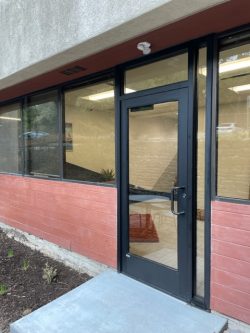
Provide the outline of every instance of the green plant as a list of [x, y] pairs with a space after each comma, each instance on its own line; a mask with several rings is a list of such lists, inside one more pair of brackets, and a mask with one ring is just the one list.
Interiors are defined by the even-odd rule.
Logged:
[[0, 282], [0, 296], [3, 296], [7, 293], [8, 289], [6, 285]]
[[10, 258], [14, 256], [14, 250], [11, 248], [9, 248], [7, 252], [7, 257]]
[[53, 266], [49, 266], [48, 261], [45, 265], [45, 267], [43, 269], [43, 274], [42, 278], [49, 284], [50, 284], [54, 281], [55, 281], [56, 278], [58, 274], [57, 273], [57, 269], [52, 267]]
[[102, 169], [101, 171], [101, 175], [104, 181], [111, 181], [115, 179], [115, 173], [113, 169]]
[[27, 271], [30, 265], [30, 263], [28, 259], [23, 259], [22, 264], [21, 263], [22, 270]]

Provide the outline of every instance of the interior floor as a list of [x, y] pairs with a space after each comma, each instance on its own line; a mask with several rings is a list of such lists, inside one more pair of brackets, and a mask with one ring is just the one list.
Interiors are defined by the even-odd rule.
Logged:
[[[171, 213], [170, 206], [170, 201], [168, 198], [158, 197], [154, 196], [152, 199], [131, 203], [129, 207], [131, 216], [135, 214], [142, 215], [147, 214], [151, 216], [152, 220], [152, 224], [146, 227], [149, 228], [155, 228], [157, 238], [149, 235], [141, 238], [140, 241], [134, 241], [130, 236], [130, 253], [137, 255], [170, 267], [178, 270], [177, 245], [177, 217]], [[197, 293], [202, 296], [204, 285], [204, 280], [203, 276], [204, 268], [204, 221], [197, 221], [197, 254], [198, 252], [197, 261]], [[130, 224], [130, 228], [135, 227]], [[145, 228], [145, 224], [140, 227]]]

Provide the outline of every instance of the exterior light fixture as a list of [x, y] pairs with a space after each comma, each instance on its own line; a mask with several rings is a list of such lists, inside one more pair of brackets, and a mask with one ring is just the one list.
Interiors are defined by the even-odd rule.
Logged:
[[143, 55], [146, 55], [151, 53], [151, 43], [144, 41], [146, 42], [141, 42], [137, 44], [137, 49], [143, 53]]

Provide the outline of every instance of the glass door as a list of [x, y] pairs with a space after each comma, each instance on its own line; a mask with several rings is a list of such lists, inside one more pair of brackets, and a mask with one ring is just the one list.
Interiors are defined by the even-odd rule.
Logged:
[[129, 275], [184, 299], [191, 297], [191, 278], [188, 263], [190, 259], [189, 254], [188, 242], [192, 232], [188, 232], [187, 213], [188, 206], [187, 161], [187, 89], [181, 89], [132, 99], [123, 102], [122, 114], [122, 196], [122, 232], [123, 236], [122, 247], [123, 256], [122, 267], [123, 272]]

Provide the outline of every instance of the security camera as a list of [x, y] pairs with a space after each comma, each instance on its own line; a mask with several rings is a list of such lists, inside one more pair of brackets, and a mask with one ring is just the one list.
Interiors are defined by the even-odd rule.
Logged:
[[151, 53], [151, 47], [150, 49], [151, 43], [147, 42], [141, 42], [137, 44], [137, 49], [141, 51], [142, 51], [143, 55], [146, 55]]

